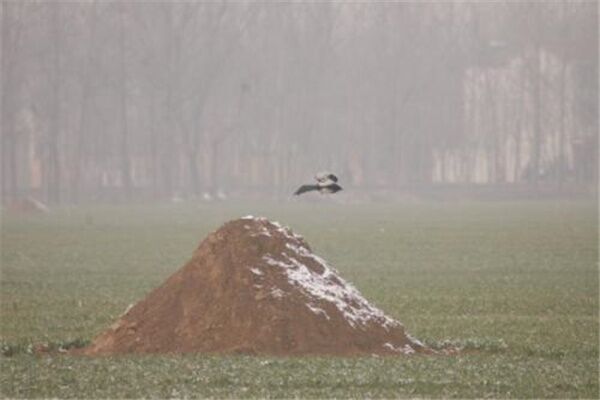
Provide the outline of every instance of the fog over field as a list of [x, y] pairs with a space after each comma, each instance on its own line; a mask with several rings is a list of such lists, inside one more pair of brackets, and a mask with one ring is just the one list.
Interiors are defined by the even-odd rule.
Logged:
[[598, 191], [598, 3], [594, 1], [568, 2], [213, 2], [36, 2], [2, 1], [1, 6], [1, 59], [2, 204], [30, 196], [49, 205], [94, 202], [243, 198], [285, 198], [320, 169], [331, 170], [340, 175], [345, 200], [401, 195], [434, 195], [457, 191], [470, 195], [535, 195], [587, 196]]
[[40, 1], [0, 0], [0, 398], [591, 398], [600, 398], [598, 375], [600, 347], [598, 258], [599, 1], [382, 1]]

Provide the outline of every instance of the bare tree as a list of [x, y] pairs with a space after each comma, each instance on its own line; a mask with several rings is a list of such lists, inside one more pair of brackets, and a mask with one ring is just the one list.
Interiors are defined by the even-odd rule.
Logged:
[[2, 198], [5, 203], [19, 193], [19, 183], [17, 177], [18, 162], [17, 157], [17, 136], [15, 122], [15, 115], [18, 110], [17, 100], [19, 91], [16, 84], [19, 79], [18, 74], [20, 57], [19, 52], [22, 47], [22, 32], [23, 28], [22, 5], [17, 3], [1, 2], [0, 6], [1, 20], [1, 66], [1, 102], [0, 107], [1, 111], [2, 149]]

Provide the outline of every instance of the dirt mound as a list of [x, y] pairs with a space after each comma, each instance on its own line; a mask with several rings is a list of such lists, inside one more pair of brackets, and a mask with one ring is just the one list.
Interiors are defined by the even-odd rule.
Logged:
[[319, 354], [340, 355], [377, 354], [409, 354], [417, 352], [430, 352], [421, 343], [407, 334], [401, 324], [367, 302], [355, 288], [340, 277], [335, 269], [313, 253], [304, 239], [278, 224], [265, 219], [248, 216], [228, 223], [208, 236], [195, 251], [191, 260], [145, 298], [127, 311], [106, 331], [97, 337], [82, 353], [90, 355], [124, 353], [211, 352], [281, 355]]
[[30, 196], [25, 197], [17, 199], [9, 203], [6, 208], [9, 213], [16, 214], [47, 214], [49, 211], [48, 207], [40, 201]]

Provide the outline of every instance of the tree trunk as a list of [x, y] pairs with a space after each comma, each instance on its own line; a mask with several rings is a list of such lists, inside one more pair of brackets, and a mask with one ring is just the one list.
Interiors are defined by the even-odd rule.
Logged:
[[5, 2], [0, 3], [2, 15], [1, 56], [2, 58], [1, 63], [2, 67], [0, 71], [1, 99], [0, 109], [1, 116], [2, 162], [2, 201], [6, 203], [16, 196], [18, 191], [16, 152], [16, 136], [14, 130], [14, 103], [16, 95], [14, 86], [15, 84], [15, 70], [14, 65], [15, 53], [18, 48], [19, 33], [17, 24], [11, 24], [9, 9], [15, 5]]
[[192, 195], [197, 196], [200, 194], [199, 178], [197, 162], [197, 153], [194, 148], [194, 150], [188, 152], [188, 162]]
[[160, 162], [159, 152], [158, 148], [159, 144], [159, 131], [157, 127], [158, 122], [156, 102], [155, 98], [159, 97], [157, 93], [150, 100], [150, 114], [149, 116], [151, 120], [150, 146], [149, 153], [150, 158], [151, 174], [152, 196], [156, 199], [160, 197]]
[[[167, 71], [166, 80], [166, 120], [165, 128], [169, 135], [175, 135], [174, 96], [176, 89], [176, 80], [178, 72], [175, 67], [175, 52], [178, 45], [176, 42], [173, 7], [175, 3], [168, 3], [166, 12], [167, 23], [166, 58], [166, 67]], [[169, 198], [173, 195], [172, 176], [172, 170], [174, 147], [171, 140], [161, 140], [162, 143], [160, 153], [162, 176], [162, 195]], [[163, 137], [165, 132], [163, 131]]]
[[97, 10], [95, 2], [91, 4], [90, 19], [89, 44], [87, 48], [86, 59], [84, 63], [84, 70], [82, 76], [82, 88], [81, 107], [79, 123], [79, 132], [76, 139], [74, 171], [72, 171], [73, 177], [72, 181], [71, 200], [76, 203], [80, 201], [82, 188], [84, 185], [82, 174], [86, 167], [84, 160], [84, 154], [87, 141], [88, 131], [87, 133], [88, 125], [89, 110], [91, 98], [92, 68], [94, 62], [94, 55], [97, 51], [96, 34]]
[[218, 163], [218, 153], [219, 149], [220, 141], [219, 139], [214, 139], [211, 143], [210, 181], [211, 189], [212, 194], [216, 197], [218, 190], [219, 190], [218, 175], [217, 167]]
[[536, 44], [534, 57], [533, 82], [533, 128], [534, 132], [533, 143], [533, 151], [530, 171], [531, 175], [530, 177], [531, 181], [534, 185], [538, 184], [540, 176], [540, 167], [542, 142], [541, 121], [542, 104], [541, 83], [542, 74], [541, 67], [541, 48], [539, 44]]
[[131, 163], [129, 147], [128, 109], [127, 88], [127, 76], [125, 42], [125, 26], [124, 5], [120, 5], [119, 27], [120, 73], [120, 97], [119, 95], [120, 105], [121, 133], [120, 147], [121, 165], [121, 171], [122, 183], [125, 197], [130, 199], [132, 186], [131, 171]]
[[559, 106], [559, 114], [558, 150], [558, 165], [556, 169], [558, 183], [561, 190], [565, 179], [566, 157], [565, 140], [566, 132], [565, 128], [566, 124], [565, 117], [566, 119], [566, 83], [567, 61], [565, 57], [561, 64], [559, 96], [560, 105]]
[[61, 19], [61, 8], [60, 3], [50, 5], [52, 14], [52, 39], [53, 46], [51, 55], [52, 59], [51, 96], [51, 107], [48, 141], [46, 173], [46, 200], [50, 203], [56, 204], [60, 203], [61, 185], [60, 162], [60, 153], [59, 148], [61, 116], [61, 95], [60, 91], [62, 82], [61, 59], [62, 30]]

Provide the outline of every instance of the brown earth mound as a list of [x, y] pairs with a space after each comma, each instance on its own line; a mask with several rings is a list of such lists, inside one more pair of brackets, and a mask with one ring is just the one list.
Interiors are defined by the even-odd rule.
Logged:
[[47, 214], [49, 211], [48, 207], [40, 201], [30, 196], [25, 197], [17, 199], [9, 203], [7, 207], [7, 212], [14, 214]]
[[239, 353], [277, 355], [326, 354], [331, 355], [390, 354], [408, 354], [431, 351], [408, 335], [401, 324], [367, 302], [355, 288], [340, 277], [335, 269], [313, 253], [304, 239], [278, 224], [265, 219], [248, 216], [228, 223], [208, 236], [199, 246], [188, 263], [123, 315], [106, 331], [98, 336], [82, 353], [90, 355], [124, 353], [204, 352]]

